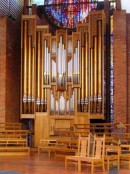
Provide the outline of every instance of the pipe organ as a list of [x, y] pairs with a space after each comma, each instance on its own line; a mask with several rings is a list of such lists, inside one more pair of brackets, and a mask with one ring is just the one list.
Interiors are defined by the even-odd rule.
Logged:
[[36, 68], [35, 64], [36, 58], [36, 35], [35, 31], [36, 25], [36, 21], [35, 16], [24, 16], [23, 19], [22, 24], [22, 28], [21, 45], [22, 49], [21, 56], [22, 57], [21, 62], [21, 82], [22, 80], [21, 95], [21, 117], [25, 114], [29, 114], [29, 117], [34, 117], [35, 109], [35, 100], [36, 102], [35, 95], [35, 78]]
[[88, 120], [92, 118], [104, 118], [105, 102], [105, 45], [104, 41], [105, 31], [105, 19], [104, 10], [94, 11], [90, 12], [88, 19], [81, 23], [77, 24], [76, 30], [71, 33], [64, 29], [58, 29], [53, 35], [49, 30], [49, 26], [45, 25], [41, 26], [36, 24], [36, 17], [32, 15], [33, 16], [22, 16], [22, 31], [21, 35], [22, 39], [22, 53], [21, 60], [22, 64], [21, 71], [21, 118], [32, 118], [35, 120], [38, 113], [46, 115], [48, 120], [52, 119], [70, 119], [74, 123], [78, 122], [78, 117], [83, 114]]

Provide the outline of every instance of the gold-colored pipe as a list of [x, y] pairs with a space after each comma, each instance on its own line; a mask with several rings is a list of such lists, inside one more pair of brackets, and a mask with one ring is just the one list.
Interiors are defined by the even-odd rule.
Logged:
[[94, 37], [94, 111], [96, 114], [97, 110], [97, 77], [98, 79], [97, 72], [97, 68], [98, 64], [97, 59], [97, 37]]
[[43, 81], [44, 75], [44, 71], [43, 66], [44, 68], [43, 64], [44, 66], [43, 54], [44, 56], [44, 50], [43, 52], [44, 48], [42, 44], [41, 47], [41, 98], [42, 102], [41, 107], [41, 112], [45, 111], [44, 110], [44, 94]]
[[82, 113], [84, 110], [84, 102], [85, 96], [84, 95], [85, 81], [84, 74], [85, 68], [84, 70], [85, 60], [85, 54], [84, 56], [85, 49], [83, 46], [81, 49], [82, 58], [81, 61], [82, 59], [81, 66], [82, 64], [81, 68], [82, 74], [81, 78], [82, 82], [81, 93], [81, 98], [82, 102], [81, 107]]
[[24, 55], [23, 53], [24, 58], [23, 56], [24, 61], [23, 68], [24, 68], [23, 81], [24, 81], [23, 84], [23, 100], [24, 98], [23, 105], [23, 109], [24, 115], [27, 111], [27, 34], [28, 22], [27, 21], [23, 21], [23, 25], [24, 29], [23, 28], [24, 34], [24, 39], [23, 37], [24, 43]]
[[88, 38], [86, 37], [85, 53], [85, 109], [87, 113], [88, 111], [88, 98], [89, 96], [88, 97], [89, 89], [89, 82], [88, 73], [89, 65], [88, 52]]
[[78, 112], [81, 112], [81, 89], [79, 88], [77, 88], [77, 94], [78, 98], [77, 96], [78, 102]]
[[[40, 102], [40, 68], [41, 64], [40, 59], [40, 31], [38, 31], [37, 36], [38, 37], [37, 40], [38, 49], [37, 52], [37, 98]], [[40, 109], [40, 103], [38, 103], [37, 106], [37, 110], [39, 113]]]
[[93, 59], [93, 49], [91, 49], [90, 52], [90, 112], [93, 113], [93, 97], [94, 97], [93, 93], [94, 95], [93, 90], [93, 74], [94, 76], [93, 71], [93, 62], [94, 64]]
[[102, 97], [102, 22], [100, 21], [98, 21], [98, 97], [99, 109], [99, 113], [103, 112], [102, 111], [102, 101], [101, 103]]
[[28, 113], [31, 113], [31, 36], [29, 36], [28, 39]]
[[34, 114], [34, 102], [35, 90], [34, 92], [35, 86], [35, 49], [33, 46], [32, 51], [32, 72], [31, 70], [32, 74], [32, 79], [31, 83], [32, 89], [32, 104], [31, 108], [32, 112], [30, 113]]
[[47, 112], [47, 89], [45, 87], [45, 95], [44, 93], [45, 97], [45, 112]]

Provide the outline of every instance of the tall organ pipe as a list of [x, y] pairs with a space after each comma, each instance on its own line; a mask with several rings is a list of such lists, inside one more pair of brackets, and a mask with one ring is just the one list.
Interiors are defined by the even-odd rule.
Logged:
[[37, 64], [37, 69], [38, 67], [37, 72], [37, 110], [39, 113], [40, 109], [40, 64], [41, 66], [40, 57], [40, 33], [38, 30], [38, 44], [37, 42], [38, 46], [38, 51]]
[[44, 94], [43, 81], [44, 75], [43, 77], [44, 73], [44, 65], [43, 67], [44, 63], [44, 55], [43, 57], [44, 48], [42, 44], [41, 46], [41, 77], [42, 75], [41, 80], [41, 86], [40, 84], [41, 92], [41, 112], [45, 111], [44, 110], [44, 99], [45, 101]]
[[31, 113], [31, 65], [32, 67], [31, 60], [31, 54], [32, 56], [31, 51], [31, 36], [29, 36], [28, 39], [28, 113]]
[[94, 37], [94, 111], [96, 114], [97, 110], [97, 81], [98, 77], [97, 72], [97, 64], [98, 66], [97, 57], [97, 37]]
[[81, 103], [82, 113], [84, 109], [84, 107], [83, 109], [84, 105], [84, 87], [85, 83], [84, 72], [85, 58], [84, 55], [85, 57], [84, 52], [85, 50], [83, 46], [81, 50], [82, 57], [81, 61], [82, 60], [81, 64], [82, 68], [81, 66], [82, 71], [81, 76], [82, 74], [81, 79], [82, 83], [81, 92]]
[[23, 82], [24, 80], [23, 94], [23, 109], [24, 115], [27, 111], [27, 34], [28, 22], [26, 21], [23, 22], [24, 30], [24, 39], [23, 37], [24, 43], [24, 56], [23, 54], [24, 58], [23, 56], [24, 62], [24, 71], [23, 69], [24, 73], [23, 76], [24, 78]]
[[88, 52], [88, 40], [86, 37], [86, 40], [85, 51], [86, 49], [85, 54], [85, 104], [86, 112], [88, 112], [88, 96], [89, 98], [88, 94], [89, 84], [88, 73], [89, 65]]
[[91, 49], [90, 52], [90, 112], [93, 113], [93, 49]]
[[102, 25], [101, 21], [98, 21], [98, 97], [99, 109], [99, 113], [103, 112], [102, 111]]
[[35, 49], [33, 46], [32, 51], [32, 72], [31, 70], [32, 74], [32, 79], [31, 83], [32, 89], [32, 115], [34, 112], [34, 101], [35, 91], [34, 92], [35, 87], [34, 85], [35, 79]]

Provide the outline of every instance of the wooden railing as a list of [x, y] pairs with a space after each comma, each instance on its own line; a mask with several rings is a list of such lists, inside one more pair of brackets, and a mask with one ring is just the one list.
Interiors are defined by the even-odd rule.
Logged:
[[2, 129], [9, 130], [20, 130], [22, 125], [21, 123], [8, 123], [4, 122], [6, 123], [0, 123], [0, 131], [1, 129], [4, 130]]

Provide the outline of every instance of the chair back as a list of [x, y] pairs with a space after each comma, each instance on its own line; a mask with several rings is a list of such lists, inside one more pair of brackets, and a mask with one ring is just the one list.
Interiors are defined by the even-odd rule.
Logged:
[[102, 137], [96, 137], [96, 135], [94, 135], [94, 139], [93, 152], [93, 157], [100, 158], [98, 159], [104, 158], [105, 150], [105, 135]]
[[80, 134], [79, 136], [78, 150], [78, 155], [84, 157], [88, 157], [90, 153], [90, 135], [87, 137], [82, 137]]

